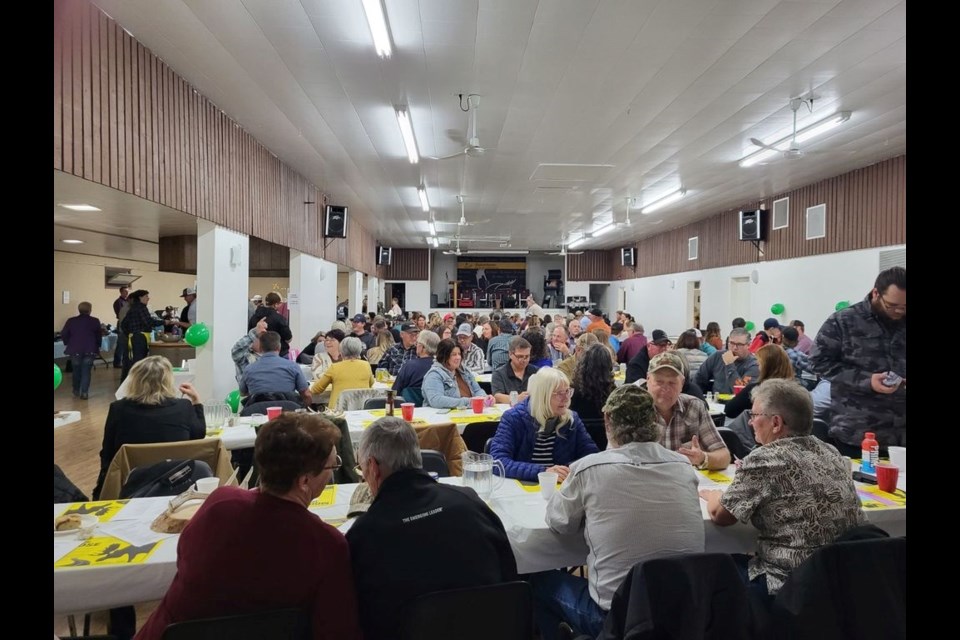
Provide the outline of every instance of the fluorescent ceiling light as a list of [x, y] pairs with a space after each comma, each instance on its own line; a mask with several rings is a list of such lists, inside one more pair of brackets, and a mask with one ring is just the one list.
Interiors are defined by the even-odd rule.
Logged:
[[425, 213], [430, 211], [430, 207], [425, 186], [421, 185], [417, 189], [422, 209]]
[[439, 248], [439, 239], [435, 236], [429, 239], [431, 240], [434, 247], [435, 248]]
[[583, 235], [578, 239], [567, 244], [567, 248], [572, 249], [582, 244], [590, 238], [586, 235]]
[[74, 211], [87, 212], [97, 212], [101, 211], [101, 209], [91, 205], [85, 204], [61, 204], [60, 206]]
[[418, 163], [419, 157], [417, 145], [407, 109], [398, 107], [396, 113], [400, 129], [410, 162], [414, 164]]
[[592, 237], [594, 238], [598, 237], [607, 233], [615, 228], [615, 224], [612, 222], [596, 230], [592, 233]]
[[466, 254], [481, 255], [526, 255], [530, 252], [527, 250], [470, 250], [461, 252]]
[[366, 17], [373, 39], [375, 49], [377, 54], [382, 58], [390, 57], [392, 51], [389, 32], [383, 7], [381, 0], [362, 0], [362, 2]]
[[432, 219], [429, 223], [429, 228], [431, 236], [436, 236], [436, 229], [435, 224], [433, 220]]
[[84, 241], [77, 239], [62, 239], [61, 242], [67, 244], [82, 244]]
[[641, 214], [650, 214], [681, 199], [686, 193], [686, 189], [680, 189], [652, 202], [641, 209]]
[[[842, 111], [796, 131], [796, 143], [798, 144], [822, 135], [850, 119], [851, 111]], [[769, 145], [775, 149], [763, 149], [747, 155], [738, 163], [742, 167], [749, 167], [775, 157], [781, 152], [789, 150], [794, 140], [794, 136], [792, 130], [787, 134], [781, 137], [775, 142]]]

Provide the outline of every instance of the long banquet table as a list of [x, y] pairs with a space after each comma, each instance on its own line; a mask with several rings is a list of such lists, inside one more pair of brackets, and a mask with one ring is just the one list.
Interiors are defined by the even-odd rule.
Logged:
[[[148, 526], [166, 507], [170, 498], [142, 498], [129, 501], [54, 505], [54, 518], [66, 511], [96, 512], [98, 504], [104, 513], [92, 539], [84, 544], [74, 536], [54, 537], [54, 614], [80, 613], [159, 599], [164, 595], [176, 571], [176, 548], [179, 535], [154, 533]], [[521, 574], [584, 564], [588, 550], [581, 535], [561, 536], [549, 530], [544, 523], [545, 505], [537, 486], [526, 486], [508, 478], [488, 502], [504, 523]], [[876, 494], [875, 487], [857, 484], [868, 520], [894, 535], [906, 535], [905, 495]], [[738, 524], [730, 527], [717, 527], [708, 518], [705, 502], [701, 500], [707, 551], [734, 553], [753, 551], [757, 531], [749, 525]], [[309, 509], [344, 532], [351, 521], [344, 521], [352, 495], [358, 484], [330, 486]], [[701, 487], [721, 487], [730, 481], [735, 471], [732, 466], [723, 472], [701, 472]], [[461, 478], [443, 478], [442, 483], [459, 484]], [[899, 486], [905, 490], [905, 476]]]

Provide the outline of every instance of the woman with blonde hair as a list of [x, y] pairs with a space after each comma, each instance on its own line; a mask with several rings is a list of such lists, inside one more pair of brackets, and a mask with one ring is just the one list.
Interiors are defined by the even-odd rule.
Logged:
[[[97, 483], [92, 495], [95, 500], [99, 497], [108, 468], [115, 455], [122, 445], [181, 441], [204, 438], [206, 434], [204, 411], [197, 392], [190, 383], [183, 383], [176, 389], [171, 363], [163, 356], [150, 356], [134, 364], [127, 378], [127, 395], [123, 398], [111, 403], [105, 425], [102, 447], [100, 454], [101, 466]], [[186, 397], [177, 398], [178, 392]]]
[[378, 364], [387, 350], [395, 345], [395, 341], [392, 332], [384, 328], [377, 333], [376, 341], [374, 346], [367, 350], [366, 357], [367, 361], [371, 364]]
[[528, 397], [503, 414], [490, 448], [491, 455], [503, 463], [507, 477], [536, 481], [540, 472], [547, 471], [556, 472], [561, 481], [569, 474], [569, 464], [589, 454], [598, 452], [598, 447], [588, 433], [578, 415], [569, 408], [574, 391], [565, 375], [551, 366], [538, 370], [528, 381]]

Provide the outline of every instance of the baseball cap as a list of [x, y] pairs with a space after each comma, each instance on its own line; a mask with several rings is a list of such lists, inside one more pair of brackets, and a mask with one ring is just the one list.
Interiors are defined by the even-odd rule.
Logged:
[[359, 313], [352, 317], [351, 322], [357, 323], [360, 322], [364, 322], [364, 324], [367, 320], [367, 318], [364, 314], [360, 313]]
[[684, 366], [679, 356], [675, 353], [669, 351], [658, 354], [651, 359], [648, 369], [648, 373], [652, 373], [662, 369], [670, 369], [683, 377]]
[[250, 300], [251, 302], [262, 301], [262, 296], [258, 294], [255, 294]]
[[781, 328], [779, 321], [775, 318], [769, 318], [764, 321], [763, 326], [764, 329]]
[[193, 288], [184, 288], [182, 293], [179, 297], [184, 297], [190, 295], [196, 295], [196, 290]]
[[628, 384], [616, 388], [611, 392], [602, 408], [602, 412], [609, 414], [615, 423], [626, 425], [638, 425], [649, 424], [656, 421], [652, 396], [644, 389], [632, 384]]
[[602, 318], [603, 314], [602, 310], [598, 308], [592, 308], [594, 309], [590, 309], [588, 313], [593, 316], [600, 318]]
[[457, 336], [464, 335], [472, 335], [473, 331], [472, 326], [468, 323], [462, 323], [458, 328], [456, 334]]
[[400, 325], [400, 331], [407, 333], [419, 333], [420, 330], [414, 322], [405, 322]]
[[659, 344], [669, 342], [669, 337], [664, 331], [657, 329], [652, 332], [650, 341], [654, 343]]
[[449, 312], [443, 316], [443, 321], [445, 321], [449, 319], [454, 319], [455, 315]]

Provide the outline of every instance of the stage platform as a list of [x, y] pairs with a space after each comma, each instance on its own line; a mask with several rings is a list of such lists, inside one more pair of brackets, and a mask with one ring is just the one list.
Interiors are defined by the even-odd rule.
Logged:
[[[505, 314], [510, 315], [514, 313], [519, 313], [522, 317], [526, 312], [526, 306], [519, 308], [513, 308], [495, 309], [487, 307], [479, 307], [475, 308], [469, 307], [447, 308], [431, 308], [426, 313], [437, 312], [443, 315], [449, 312], [456, 314], [461, 313], [477, 313], [481, 315], [489, 315], [495, 311]], [[545, 314], [553, 317], [559, 314], [566, 315], [567, 311], [564, 309], [550, 308], [543, 310]], [[408, 311], [419, 310], [417, 309], [409, 309]]]

